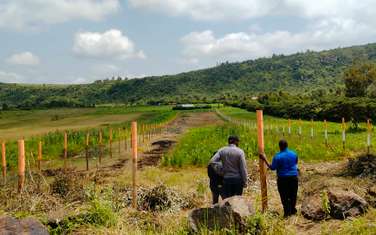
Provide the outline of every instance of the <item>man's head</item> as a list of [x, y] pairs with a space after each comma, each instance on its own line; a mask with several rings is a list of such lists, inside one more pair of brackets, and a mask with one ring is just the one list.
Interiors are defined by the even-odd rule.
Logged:
[[238, 146], [239, 142], [239, 140], [238, 136], [232, 135], [233, 136], [229, 136], [228, 141], [229, 144], [233, 144], [237, 146]]
[[279, 145], [280, 151], [283, 151], [287, 149], [288, 145], [287, 141], [283, 139], [279, 141]]

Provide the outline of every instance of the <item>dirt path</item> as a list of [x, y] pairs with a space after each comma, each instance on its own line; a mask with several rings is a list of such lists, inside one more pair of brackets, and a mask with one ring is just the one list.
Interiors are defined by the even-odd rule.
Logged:
[[213, 112], [197, 112], [195, 113], [187, 113], [181, 114], [172, 122], [166, 127], [161, 136], [158, 136], [151, 141], [151, 150], [143, 152], [140, 156], [140, 161], [139, 159], [138, 164], [139, 170], [147, 166], [155, 166], [159, 164], [160, 160], [163, 156], [165, 154], [172, 149], [174, 145], [178, 142], [180, 137], [188, 130], [192, 128], [209, 125], [216, 125], [224, 122]]

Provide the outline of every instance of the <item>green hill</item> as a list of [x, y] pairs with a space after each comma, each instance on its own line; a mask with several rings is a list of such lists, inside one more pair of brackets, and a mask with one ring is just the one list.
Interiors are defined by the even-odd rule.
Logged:
[[221, 99], [234, 95], [238, 97], [254, 95], [260, 92], [266, 92], [283, 90], [292, 93], [305, 93], [322, 89], [334, 91], [343, 88], [343, 82], [341, 78], [344, 68], [357, 61], [369, 60], [376, 61], [376, 43], [362, 46], [356, 46], [317, 52], [308, 51], [287, 56], [283, 55], [275, 55], [270, 58], [264, 58], [236, 63], [224, 63], [215, 67], [201, 70], [166, 76], [157, 76], [128, 80], [106, 80], [84, 85], [38, 85], [0, 84], [0, 104], [22, 108], [45, 107], [74, 106], [88, 106], [103, 103], [117, 103], [175, 102], [179, 101], [186, 102], [211, 101]]

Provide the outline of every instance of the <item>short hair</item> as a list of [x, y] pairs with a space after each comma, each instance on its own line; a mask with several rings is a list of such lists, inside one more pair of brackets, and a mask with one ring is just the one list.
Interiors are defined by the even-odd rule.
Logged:
[[285, 150], [288, 146], [288, 144], [286, 140], [282, 139], [279, 141], [279, 147], [281, 151]]
[[239, 137], [234, 135], [230, 135], [232, 136], [229, 136], [228, 141], [229, 144], [233, 144], [234, 143], [239, 142]]

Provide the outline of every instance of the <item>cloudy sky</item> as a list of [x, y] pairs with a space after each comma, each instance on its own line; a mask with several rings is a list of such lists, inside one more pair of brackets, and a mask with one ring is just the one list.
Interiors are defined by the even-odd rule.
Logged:
[[151, 75], [172, 74], [212, 66], [225, 61], [238, 61], [270, 56], [274, 54], [289, 54], [309, 49], [317, 50], [376, 42], [376, 0], [370, 0], [218, 0], [0, 0], [0, 82], [47, 83], [85, 83], [118, 75], [132, 78]]

